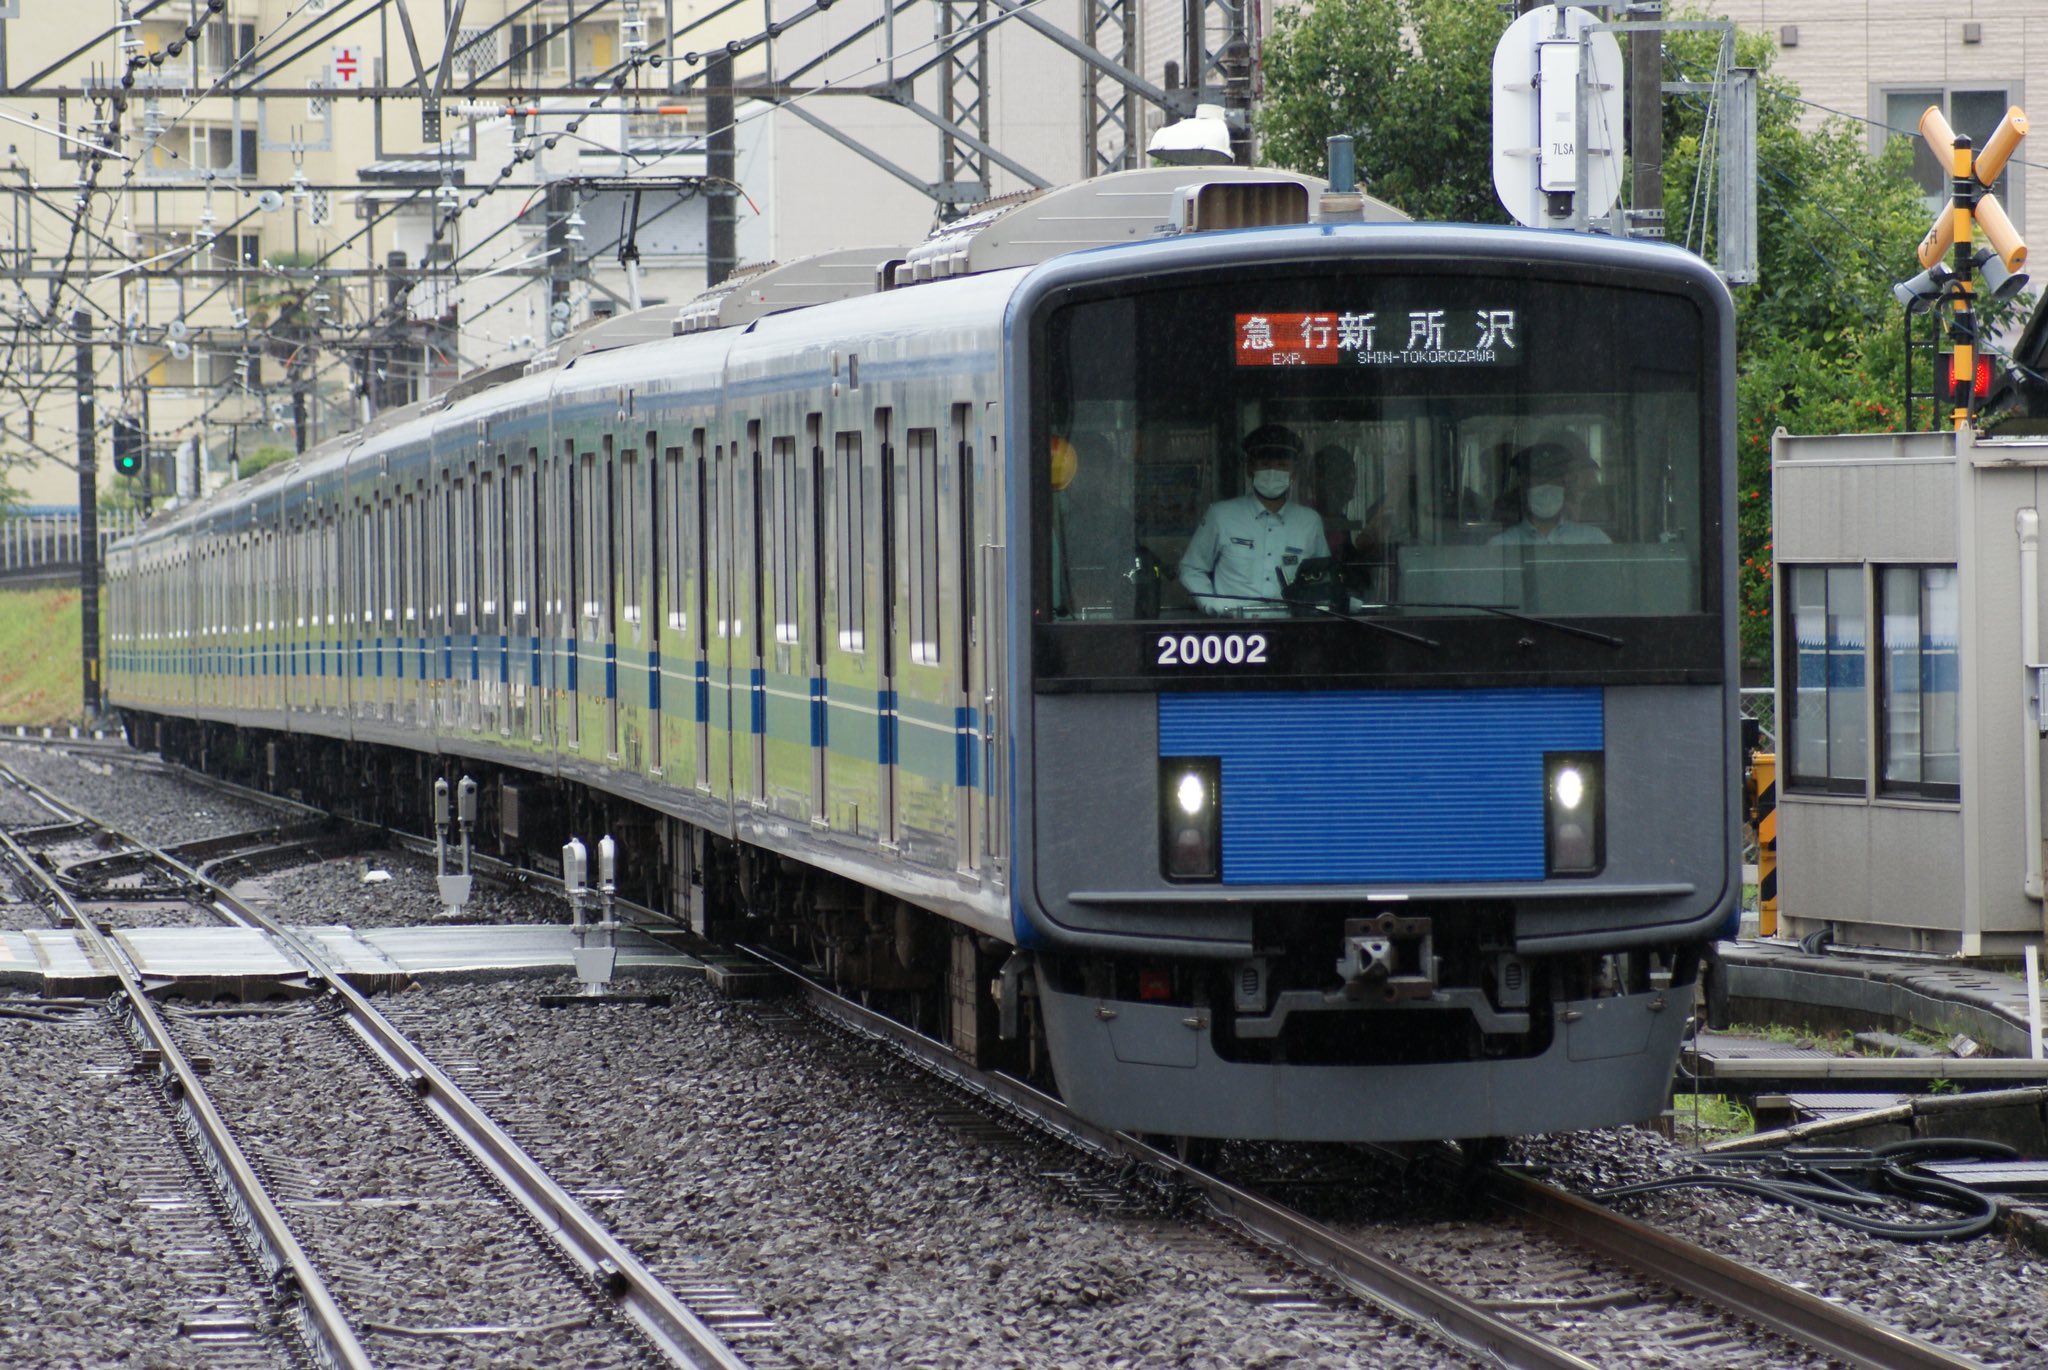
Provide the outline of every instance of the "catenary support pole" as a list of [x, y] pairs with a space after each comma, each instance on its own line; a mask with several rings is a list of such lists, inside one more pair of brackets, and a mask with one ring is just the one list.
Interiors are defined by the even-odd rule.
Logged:
[[83, 709], [89, 721], [97, 717], [101, 706], [99, 667], [99, 571], [96, 506], [95, 384], [90, 313], [81, 308], [71, 316], [77, 341], [76, 362], [80, 552], [81, 634]]

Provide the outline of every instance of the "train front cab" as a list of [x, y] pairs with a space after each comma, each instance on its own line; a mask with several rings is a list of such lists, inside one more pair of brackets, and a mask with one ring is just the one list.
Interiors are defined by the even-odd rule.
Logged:
[[[1035, 950], [1038, 1001], [1060, 1091], [1090, 1117], [1126, 1129], [1199, 1136], [1390, 1139], [1504, 1135], [1635, 1121], [1659, 1111], [1689, 1010], [1699, 947], [1735, 897], [1729, 458], [1731, 328], [1724, 288], [1679, 253], [1511, 232], [1378, 227], [1239, 235], [1136, 252], [1126, 270], [1080, 259], [1042, 271], [1027, 291], [1020, 385], [1030, 396], [1030, 578], [1018, 787], [1030, 800], [1015, 886], [1020, 939]], [[1247, 492], [1242, 438], [1271, 424], [1300, 442], [1287, 497], [1277, 505]], [[1324, 549], [1286, 502], [1313, 509]]]

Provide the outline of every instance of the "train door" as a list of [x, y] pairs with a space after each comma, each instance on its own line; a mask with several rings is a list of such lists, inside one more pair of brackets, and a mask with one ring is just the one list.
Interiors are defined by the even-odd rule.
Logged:
[[810, 447], [805, 496], [802, 505], [802, 592], [807, 601], [801, 613], [809, 689], [810, 792], [808, 810], [813, 823], [828, 823], [827, 790], [828, 743], [827, 680], [826, 541], [825, 462], [822, 414], [810, 414], [806, 427]]
[[524, 461], [509, 465], [504, 486], [505, 524], [503, 544], [506, 576], [502, 621], [506, 637], [505, 701], [499, 722], [501, 737], [526, 736], [531, 691], [537, 682], [537, 658], [530, 644], [534, 598], [531, 587], [528, 497], [535, 455], [530, 447]]
[[562, 449], [562, 471], [565, 494], [562, 517], [566, 534], [563, 559], [564, 579], [560, 629], [565, 640], [565, 673], [560, 682], [560, 699], [566, 711], [566, 750], [579, 753], [582, 733], [580, 679], [581, 629], [585, 586], [583, 510], [587, 503], [580, 485], [580, 468], [573, 439], [565, 439]]
[[750, 597], [742, 621], [748, 647], [747, 725], [750, 760], [746, 796], [757, 806], [766, 805], [766, 704], [766, 642], [771, 628], [767, 620], [766, 559], [766, 502], [764, 498], [764, 461], [761, 449], [761, 422], [753, 419], [747, 425], [747, 461], [743, 470], [747, 488], [740, 505], [748, 524], [738, 542], [746, 564], [743, 583]]
[[396, 713], [397, 683], [397, 651], [393, 651], [397, 634], [397, 589], [399, 585], [399, 564], [397, 560], [397, 517], [393, 512], [389, 490], [377, 493], [377, 573], [383, 582], [377, 596], [377, 716], [388, 724]]
[[1001, 470], [1001, 406], [993, 401], [986, 406], [982, 442], [986, 458], [981, 468], [990, 477], [980, 483], [983, 538], [978, 548], [976, 590], [978, 624], [982, 822], [982, 848], [988, 873], [999, 876], [1005, 866], [1008, 799], [1007, 753], [1002, 741], [1006, 733], [1007, 687], [1007, 579], [1000, 530], [1005, 527], [1004, 482], [996, 476]]
[[604, 520], [610, 527], [610, 537], [603, 542], [606, 561], [606, 636], [604, 640], [604, 726], [606, 730], [605, 756], [637, 767], [634, 758], [627, 758], [618, 720], [618, 701], [628, 672], [622, 672], [617, 647], [639, 644], [639, 525], [641, 514], [639, 449], [625, 441], [625, 451], [615, 451], [607, 435], [604, 441]]
[[957, 867], [964, 871], [979, 870], [981, 863], [981, 828], [984, 810], [980, 786], [982, 758], [981, 709], [975, 686], [979, 675], [976, 638], [977, 604], [975, 489], [975, 407], [971, 404], [951, 405], [951, 446], [955, 472], [950, 568], [955, 596], [955, 665], [951, 673], [954, 696], [954, 807]]
[[600, 614], [598, 632], [603, 658], [603, 693], [606, 728], [606, 757], [615, 762], [620, 756], [618, 645], [622, 578], [629, 574], [630, 558], [622, 556], [620, 511], [626, 512], [625, 527], [633, 524], [631, 500], [619, 498], [620, 480], [633, 463], [619, 461], [612, 435], [602, 438], [603, 469], [595, 475], [602, 485], [591, 505], [598, 521], [592, 532], [593, 564], [602, 581], [598, 597]]
[[353, 502], [351, 516], [356, 565], [357, 601], [352, 618], [352, 671], [355, 682], [355, 698], [352, 712], [359, 718], [374, 718], [380, 709], [382, 681], [376, 676], [376, 639], [381, 566], [376, 547], [377, 520], [374, 492]]
[[499, 732], [505, 708], [504, 697], [508, 670], [505, 614], [504, 554], [505, 548], [504, 459], [501, 454], [484, 454], [477, 476], [477, 558], [481, 583], [477, 592], [477, 623], [481, 648], [481, 677], [476, 686], [479, 704], [475, 727], [480, 731]]
[[644, 434], [643, 459], [647, 471], [646, 542], [643, 603], [639, 626], [646, 653], [647, 687], [643, 761], [649, 776], [660, 777], [663, 769], [665, 719], [664, 715], [663, 644], [668, 631], [667, 609], [676, 592], [667, 576], [674, 536], [672, 513], [674, 500], [673, 486], [680, 449], [669, 448], [664, 456], [658, 446], [658, 434], [651, 429]]
[[477, 725], [477, 680], [482, 662], [477, 660], [477, 462], [465, 460], [449, 485], [449, 630], [456, 644], [449, 684], [449, 724], [473, 731]]
[[791, 707], [800, 698], [806, 702], [795, 711], [798, 719], [808, 713], [808, 677], [803, 643], [799, 556], [798, 506], [800, 501], [795, 438], [788, 436], [771, 437], [761, 501], [766, 517], [762, 545], [767, 569], [768, 596], [762, 621], [764, 648], [764, 724], [760, 746], [765, 759], [762, 797], [770, 808], [790, 818], [803, 818], [808, 810], [810, 768], [807, 748], [796, 741], [809, 735], [808, 723], [794, 728]]
[[879, 574], [880, 682], [877, 699], [878, 751], [881, 783], [879, 839], [883, 846], [892, 848], [900, 844], [899, 795], [898, 629], [900, 616], [899, 588], [902, 570], [898, 550], [901, 544], [898, 532], [904, 512], [899, 508], [900, 480], [896, 465], [896, 449], [892, 439], [892, 415], [889, 409], [879, 409], [875, 417], [878, 454], [878, 498], [876, 502], [880, 553]]
[[347, 711], [342, 656], [343, 614], [340, 607], [348, 586], [343, 579], [342, 550], [336, 506], [330, 505], [322, 517], [319, 530], [320, 580], [323, 591], [323, 623], [320, 629], [321, 653], [321, 706], [323, 713], [336, 714]]
[[[730, 737], [725, 723], [714, 724], [712, 679], [714, 672], [726, 673], [728, 630], [721, 596], [726, 578], [713, 541], [720, 521], [714, 515], [723, 485], [719, 470], [724, 458], [724, 444], [715, 445], [707, 452], [707, 433], [701, 428], [693, 433], [693, 478], [690, 612], [694, 614], [692, 669], [696, 764], [695, 785], [706, 794], [719, 793], [725, 786], [714, 783], [713, 734]], [[729, 698], [729, 677], [721, 673], [722, 686], [715, 696], [721, 703]], [[713, 581], [714, 568], [721, 568], [716, 588]]]
[[404, 709], [404, 721], [414, 730], [428, 727], [426, 674], [428, 649], [426, 609], [425, 532], [427, 513], [423, 489], [416, 481], [414, 488], [404, 493], [402, 522], [404, 540], [405, 594], [402, 628], [407, 641], [401, 659], [410, 661], [410, 679]]

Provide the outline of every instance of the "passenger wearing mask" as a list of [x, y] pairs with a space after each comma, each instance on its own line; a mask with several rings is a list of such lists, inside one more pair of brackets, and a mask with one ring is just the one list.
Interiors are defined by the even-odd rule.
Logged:
[[1278, 602], [1303, 561], [1330, 556], [1321, 518], [1313, 510], [1292, 500], [1296, 467], [1305, 446], [1297, 434], [1281, 424], [1265, 424], [1243, 438], [1249, 493], [1210, 506], [1179, 564], [1179, 579], [1205, 613], [1247, 616], [1286, 616], [1288, 607]]
[[1567, 505], [1597, 472], [1591, 460], [1563, 442], [1542, 441], [1523, 449], [1513, 460], [1521, 479], [1522, 520], [1490, 538], [1491, 545], [1582, 545], [1611, 543], [1608, 535], [1597, 527], [1572, 521], [1566, 515]]

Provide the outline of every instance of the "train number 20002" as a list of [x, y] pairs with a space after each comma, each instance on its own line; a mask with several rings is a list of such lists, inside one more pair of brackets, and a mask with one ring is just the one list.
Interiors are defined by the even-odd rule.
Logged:
[[1162, 635], [1157, 638], [1158, 653], [1156, 664], [1162, 666], [1242, 665], [1267, 664], [1267, 638], [1263, 633], [1243, 634], [1210, 634]]

